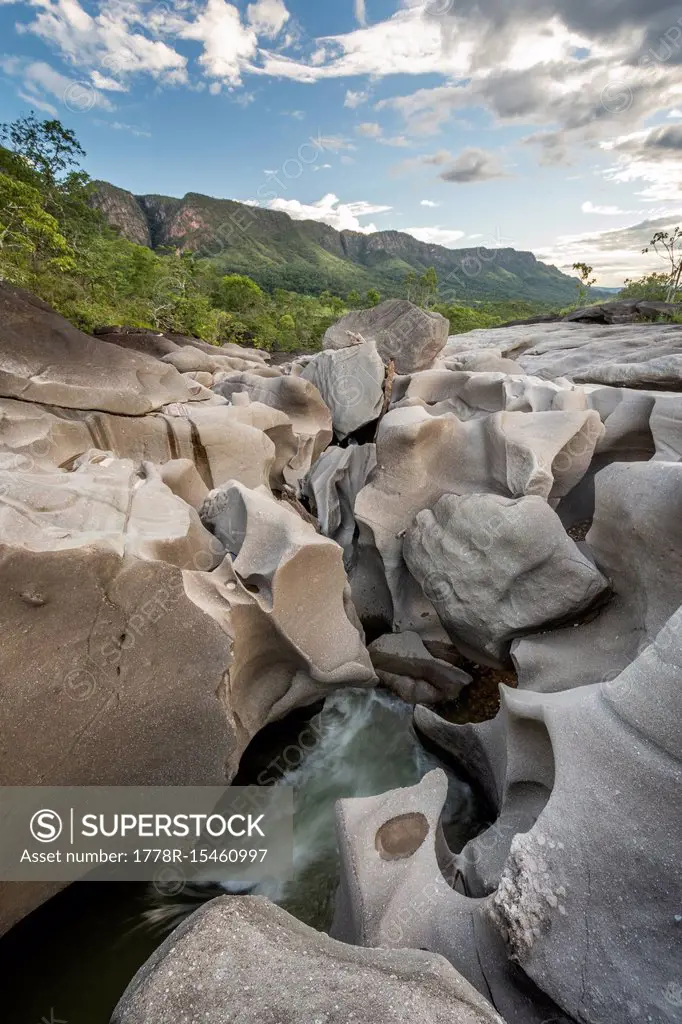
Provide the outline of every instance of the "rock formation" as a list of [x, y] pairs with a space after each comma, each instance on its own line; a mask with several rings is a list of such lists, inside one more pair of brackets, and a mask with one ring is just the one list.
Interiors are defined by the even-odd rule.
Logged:
[[[385, 686], [413, 705], [417, 734], [473, 784], [490, 824], [461, 849], [449, 850], [442, 822], [448, 779], [439, 769], [412, 787], [339, 804], [338, 828], [342, 867], [333, 934], [349, 946], [321, 936], [259, 899], [215, 901], [181, 926], [133, 981], [114, 1016], [116, 1024], [257, 1016], [267, 1022], [419, 1021], [506, 1024], [680, 1024], [680, 748], [678, 734], [682, 654], [682, 328], [670, 323], [583, 323], [621, 315], [606, 309], [565, 322], [528, 324], [447, 338], [447, 321], [398, 299], [352, 314], [326, 332], [325, 351], [274, 367], [260, 352], [137, 329], [111, 328], [91, 338], [24, 291], [0, 284], [0, 549], [4, 638], [0, 660], [0, 782], [4, 785], [224, 785], [234, 777], [245, 748], [264, 726], [343, 687]], [[0, 886], [0, 931], [28, 913], [57, 887]], [[481, 685], [510, 676], [514, 665], [519, 689], [503, 688], [497, 717], [478, 722], [461, 717]]]
[[135, 977], [112, 1016], [112, 1024], [174, 1024], [183, 1019], [200, 1020], [205, 1024], [226, 1024], [237, 1019], [249, 1019], [256, 1011], [262, 1021], [284, 1024], [309, 1024], [313, 1021], [341, 1024], [354, 1020], [390, 1024], [504, 1024], [483, 998], [448, 965], [442, 957], [416, 950], [371, 950], [345, 945], [311, 929], [262, 898], [233, 898], [215, 899], [177, 929]]
[[324, 349], [341, 350], [355, 343], [358, 336], [365, 341], [374, 341], [384, 364], [393, 361], [399, 373], [410, 373], [428, 368], [447, 342], [448, 322], [439, 314], [423, 310], [406, 300], [390, 299], [373, 308], [351, 312], [327, 330], [324, 340]]

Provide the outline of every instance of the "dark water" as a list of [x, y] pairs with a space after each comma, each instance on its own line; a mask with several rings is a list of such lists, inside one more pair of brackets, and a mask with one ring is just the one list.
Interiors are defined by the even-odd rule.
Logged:
[[[341, 797], [372, 795], [415, 783], [440, 762], [421, 747], [411, 726], [412, 708], [378, 691], [343, 691], [329, 698], [319, 714], [307, 721], [299, 715], [258, 737], [245, 756], [236, 784], [270, 784], [275, 799], [278, 785], [296, 787], [294, 879], [277, 890], [262, 892], [300, 919], [322, 931], [330, 926], [338, 874], [338, 858], [334, 828], [334, 803]], [[176, 925], [204, 901], [220, 892], [188, 889], [173, 898], [159, 893], [150, 884], [76, 883], [38, 909], [0, 941], [1, 1024], [108, 1024], [110, 1014], [132, 976]], [[466, 785], [452, 776], [444, 823], [451, 848], [459, 849], [482, 826], [472, 794]]]

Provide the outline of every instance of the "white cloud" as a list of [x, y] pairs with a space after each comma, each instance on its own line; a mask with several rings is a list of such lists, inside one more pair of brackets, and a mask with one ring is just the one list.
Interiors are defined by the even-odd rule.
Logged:
[[114, 110], [113, 103], [88, 82], [67, 77], [42, 61], [27, 62], [23, 59], [15, 60], [11, 59], [2, 61], [0, 66], [8, 74], [21, 79], [19, 95], [24, 101], [53, 116], [57, 116], [57, 109], [52, 101], [55, 100], [73, 113], [84, 113], [96, 108], [106, 110]]
[[38, 96], [19, 89], [17, 95], [27, 103], [43, 112], [50, 114], [53, 117], [57, 117], [59, 113], [56, 107], [45, 99]]
[[421, 207], [435, 208], [441, 205], [436, 202], [426, 199], [420, 202]]
[[364, 233], [371, 233], [378, 230], [375, 224], [361, 225], [359, 218], [391, 211], [391, 206], [377, 205], [362, 201], [343, 204], [336, 195], [329, 193], [316, 203], [305, 204], [298, 201], [279, 198], [272, 200], [267, 204], [270, 209], [284, 212], [296, 220], [313, 220], [325, 223], [340, 231], [349, 230]]
[[317, 165], [313, 167], [313, 172], [319, 172], [323, 170], [331, 169], [331, 165], [327, 163], [321, 165]]
[[209, 77], [219, 79], [232, 86], [240, 85], [242, 72], [256, 54], [258, 46], [255, 28], [243, 26], [238, 8], [224, 0], [207, 0], [206, 6], [194, 22], [185, 25], [181, 33], [183, 38], [199, 41], [203, 44], [203, 52], [199, 60]]
[[354, 151], [358, 148], [349, 140], [342, 136], [319, 136], [313, 139], [314, 143], [318, 145], [321, 149], [336, 153], [343, 151]]
[[675, 108], [668, 112], [667, 117], [670, 119], [675, 119], [682, 118], [682, 110]]
[[380, 144], [397, 148], [409, 148], [412, 144], [406, 136], [402, 135], [390, 137], [381, 137], [377, 139]]
[[291, 16], [282, 0], [258, 0], [254, 3], [250, 3], [247, 7], [247, 17], [250, 24], [258, 34], [270, 38], [276, 37], [281, 31]]
[[610, 206], [606, 205], [594, 205], [591, 201], [587, 201], [582, 204], [581, 209], [583, 213], [592, 214], [605, 215], [609, 216], [616, 215], [626, 215], [632, 211], [623, 210], [614, 205]]
[[358, 125], [357, 125], [355, 130], [357, 134], [365, 137], [374, 139], [379, 138], [382, 134], [382, 128], [377, 122], [364, 122]]
[[[90, 15], [77, 0], [34, 0], [34, 6], [39, 9], [35, 20], [27, 25], [18, 26], [19, 31], [29, 31], [55, 47], [63, 57], [75, 66], [94, 70], [110, 79], [124, 79], [128, 74], [146, 73], [159, 80], [172, 83], [185, 82], [187, 60], [163, 41], [149, 38], [140, 31], [141, 27], [148, 28], [146, 13], [131, 0], [114, 0], [101, 8], [97, 15]], [[158, 24], [173, 17], [158, 13], [149, 19], [150, 24]]]
[[424, 227], [406, 228], [402, 230], [425, 243], [440, 245], [449, 248], [457, 248], [455, 243], [465, 236], [465, 231], [444, 228], [438, 226], [434, 227]]
[[360, 25], [365, 26], [366, 24], [366, 5], [365, 0], [354, 0], [354, 11], [356, 20]]
[[613, 229], [601, 232], [559, 236], [554, 243], [544, 247], [534, 247], [533, 251], [540, 260], [551, 263], [568, 273], [573, 274], [572, 264], [579, 261], [586, 262], [595, 268], [599, 285], [610, 287], [621, 286], [626, 277], [639, 278], [650, 272], [665, 270], [665, 264], [655, 253], [643, 254], [642, 251], [657, 230], [669, 230], [681, 221], [682, 209], [677, 209], [658, 219], [642, 221], [629, 227]]
[[365, 91], [359, 91], [347, 90], [345, 95], [344, 106], [351, 109], [355, 109], [365, 103], [369, 97], [369, 93]]

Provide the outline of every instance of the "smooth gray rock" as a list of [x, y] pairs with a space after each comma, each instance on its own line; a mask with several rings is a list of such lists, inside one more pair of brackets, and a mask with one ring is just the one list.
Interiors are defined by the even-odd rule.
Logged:
[[[682, 602], [682, 462], [650, 461], [612, 464], [595, 475], [595, 518], [586, 539], [598, 568], [610, 581], [614, 596], [598, 615], [576, 628], [560, 628], [516, 641], [511, 648], [521, 688], [544, 692], [557, 691], [615, 678], [647, 646]], [[573, 657], [577, 644], [581, 657]]]
[[637, 324], [610, 326], [560, 322], [556, 323], [478, 330], [451, 337], [440, 355], [439, 364], [456, 368], [463, 352], [501, 350], [504, 357], [515, 360], [526, 373], [548, 379], [563, 377], [573, 381], [631, 387], [652, 387], [678, 391], [682, 386], [682, 325], [668, 324]]
[[324, 349], [342, 349], [356, 343], [358, 334], [364, 341], [374, 340], [384, 364], [393, 359], [398, 373], [410, 373], [429, 367], [445, 345], [448, 337], [449, 322], [439, 314], [424, 310], [404, 299], [389, 299], [370, 309], [353, 311], [333, 325], [326, 332], [323, 343]]
[[462, 651], [503, 663], [508, 659], [512, 639], [524, 634], [536, 632], [559, 620], [576, 619], [609, 589], [607, 581], [582, 553], [566, 533], [557, 515], [539, 495], [512, 499], [492, 494], [448, 495], [443, 496], [432, 508], [421, 511], [405, 536], [403, 554], [409, 570], [434, 605], [449, 636]]
[[331, 412], [334, 431], [340, 440], [379, 417], [383, 402], [383, 387], [385, 368], [374, 341], [368, 341], [363, 344], [339, 350], [322, 352], [305, 366], [300, 377], [311, 382], [318, 390]]
[[455, 699], [460, 695], [462, 688], [473, 680], [470, 675], [447, 662], [437, 658], [429, 653], [418, 634], [411, 632], [385, 634], [368, 646], [374, 668], [383, 684], [408, 703], [436, 703]]
[[346, 448], [330, 447], [317, 460], [303, 482], [302, 491], [314, 506], [322, 533], [334, 540], [344, 549], [344, 559], [347, 569], [352, 567], [354, 560], [356, 525], [354, 510], [355, 499], [376, 466], [376, 446], [372, 444], [350, 445]]
[[222, 897], [207, 904], [176, 929], [132, 980], [114, 1012], [110, 1024], [178, 1024], [182, 1021], [218, 1024], [257, 1020], [264, 1024], [408, 1024], [505, 1024], [489, 1005], [441, 956], [417, 950], [372, 950], [346, 945], [310, 928], [261, 897]]
[[[554, 1020], [595, 1024], [678, 1024], [682, 1019], [679, 981], [682, 798], [679, 721], [682, 710], [682, 612], [680, 608], [638, 659], [613, 681], [550, 696], [503, 689], [499, 722], [481, 726], [429, 725], [437, 716], [419, 711], [417, 722], [474, 780], [483, 773], [500, 809], [495, 824], [454, 856], [448, 851], [438, 822], [448, 789], [443, 772], [432, 772], [417, 786], [370, 798], [340, 801], [337, 814], [342, 858], [342, 876], [333, 935], [370, 946], [425, 947], [443, 954], [463, 975], [489, 997], [510, 1024], [543, 1024]], [[400, 854], [385, 862], [380, 852], [386, 835]], [[583, 651], [576, 641], [572, 660], [578, 661]]]
[[72, 409], [93, 410], [137, 416], [150, 412], [169, 403], [193, 401], [192, 389], [176, 369], [151, 356], [121, 348], [83, 333], [36, 296], [0, 281], [0, 396]]

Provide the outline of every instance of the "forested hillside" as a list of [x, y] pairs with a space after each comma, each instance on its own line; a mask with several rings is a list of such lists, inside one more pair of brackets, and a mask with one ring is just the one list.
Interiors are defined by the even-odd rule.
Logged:
[[183, 251], [190, 250], [211, 258], [221, 273], [247, 273], [264, 288], [285, 287], [296, 291], [319, 293], [328, 289], [343, 296], [353, 289], [363, 292], [376, 288], [388, 297], [404, 295], [404, 280], [409, 273], [420, 275], [433, 266], [439, 277], [441, 298], [446, 301], [488, 301], [521, 300], [565, 305], [575, 299], [576, 279], [538, 261], [532, 253], [503, 248], [451, 249], [419, 241], [409, 234], [393, 231], [366, 234], [349, 231], [340, 232], [320, 222], [294, 220], [284, 213], [191, 193], [180, 199], [156, 195], [137, 196], [104, 182], [95, 182], [94, 202], [112, 224], [129, 240], [157, 248], [170, 245]]

